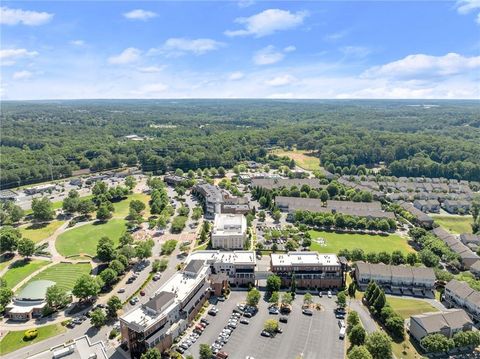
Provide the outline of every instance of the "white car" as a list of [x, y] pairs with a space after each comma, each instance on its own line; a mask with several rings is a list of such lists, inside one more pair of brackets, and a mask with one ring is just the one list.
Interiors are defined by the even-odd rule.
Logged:
[[328, 298], [332, 298], [332, 292], [330, 291], [329, 290], [327, 294]]

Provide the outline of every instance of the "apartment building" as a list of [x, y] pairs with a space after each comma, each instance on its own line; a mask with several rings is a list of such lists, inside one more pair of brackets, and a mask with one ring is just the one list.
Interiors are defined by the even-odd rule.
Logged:
[[251, 180], [251, 184], [252, 188], [258, 187], [259, 188], [263, 188], [269, 190], [281, 188], [285, 188], [289, 189], [294, 186], [299, 189], [304, 185], [308, 186], [312, 189], [323, 189], [327, 186], [320, 184], [320, 180], [315, 178], [278, 178], [255, 178]]
[[418, 342], [427, 335], [436, 334], [441, 334], [448, 338], [452, 338], [454, 334], [460, 331], [467, 331], [472, 330], [473, 323], [465, 311], [461, 309], [453, 309], [442, 312], [434, 312], [411, 316], [409, 325], [410, 331], [410, 335]]
[[440, 203], [436, 200], [420, 199], [418, 199], [413, 202], [414, 207], [426, 213], [439, 213], [440, 209]]
[[374, 281], [388, 293], [432, 297], [436, 278], [432, 268], [422, 267], [398, 266], [382, 264], [376, 264], [366, 263], [362, 261], [358, 261], [353, 265], [355, 278], [357, 283], [361, 290], [365, 290], [370, 281]]
[[338, 288], [343, 286], [344, 282], [344, 270], [347, 263], [342, 263], [335, 254], [320, 254], [316, 252], [290, 252], [279, 254], [271, 253], [271, 271], [282, 279], [282, 286], [291, 286], [292, 276], [295, 276], [296, 286], [300, 288], [313, 288], [317, 289]]
[[480, 292], [473, 289], [465, 282], [463, 282], [453, 279], [445, 285], [444, 298], [445, 302], [451, 307], [460, 308], [465, 310], [473, 320], [477, 322], [480, 321]]
[[241, 197], [234, 197], [227, 191], [215, 185], [204, 183], [195, 185], [192, 189], [193, 192], [200, 197], [203, 203], [205, 218], [210, 219], [214, 219], [215, 215], [220, 213], [243, 214], [247, 213], [250, 209], [248, 199]]
[[213, 227], [211, 233], [211, 242], [213, 248], [224, 249], [243, 249], [247, 236], [247, 222], [245, 216], [241, 214], [216, 214], [215, 217]]

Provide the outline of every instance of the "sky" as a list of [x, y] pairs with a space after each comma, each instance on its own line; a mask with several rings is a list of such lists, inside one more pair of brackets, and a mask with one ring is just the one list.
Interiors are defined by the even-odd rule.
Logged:
[[242, 0], [229, 1], [2, 1], [0, 12], [0, 95], [3, 100], [125, 98], [308, 98], [336, 99], [351, 98], [398, 99], [422, 98], [429, 99], [480, 99], [480, 0], [436, 1], [266, 1]]

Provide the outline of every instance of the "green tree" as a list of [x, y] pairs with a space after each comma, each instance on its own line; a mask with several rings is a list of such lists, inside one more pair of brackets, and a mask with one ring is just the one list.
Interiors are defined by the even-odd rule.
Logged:
[[57, 285], [56, 284], [54, 285], [49, 287], [46, 292], [46, 298], [45, 296], [46, 302], [48, 307], [55, 310], [55, 309], [63, 307], [67, 305], [70, 301], [70, 297], [65, 290], [64, 290]]
[[362, 325], [360, 324], [355, 324], [357, 325], [353, 326], [349, 333], [349, 339], [352, 345], [354, 346], [363, 345], [365, 341], [366, 336], [366, 332]]
[[372, 356], [366, 347], [362, 345], [363, 346], [355, 346], [351, 348], [347, 355], [347, 359], [373, 359]]
[[348, 287], [348, 295], [353, 298], [355, 297], [356, 291], [357, 289], [356, 284], [355, 282], [351, 282]]
[[278, 305], [279, 299], [279, 293], [277, 292], [272, 292], [270, 297], [269, 299], [269, 303], [276, 305]]
[[0, 253], [7, 252], [11, 252], [16, 250], [19, 241], [22, 237], [19, 230], [10, 226], [7, 226], [0, 228]]
[[346, 305], [346, 296], [344, 291], [340, 291], [337, 296], [337, 300], [338, 306], [344, 308]]
[[435, 334], [430, 334], [421, 339], [420, 343], [423, 348], [429, 353], [437, 353], [446, 352], [453, 348], [455, 344], [454, 340], [446, 338], [443, 334], [437, 333]]
[[264, 324], [264, 330], [268, 332], [273, 334], [273, 333], [277, 332], [279, 325], [279, 324], [278, 320], [274, 319], [267, 319]]
[[142, 354], [140, 359], [161, 359], [161, 354], [157, 348], [151, 348], [146, 351], [146, 352]]
[[108, 262], [115, 258], [115, 245], [113, 241], [109, 237], [105, 236], [101, 237], [97, 245], [97, 251], [96, 249], [97, 257], [98, 259], [103, 262]]
[[418, 261], [417, 254], [413, 252], [407, 254], [406, 261], [409, 265], [414, 266], [417, 262]]
[[144, 241], [142, 242], [136, 246], [135, 251], [135, 256], [140, 260], [142, 260], [148, 258], [152, 256], [153, 243], [149, 241]]
[[138, 213], [142, 212], [146, 207], [146, 206], [142, 201], [138, 200], [132, 200], [129, 205], [130, 210], [132, 210]]
[[267, 291], [271, 293], [277, 291], [277, 293], [280, 289], [281, 285], [281, 279], [279, 276], [275, 275], [271, 275], [267, 277]]
[[469, 346], [476, 347], [480, 345], [480, 332], [478, 331], [461, 331], [454, 334], [453, 338], [455, 346], [456, 347], [467, 347]]
[[360, 319], [358, 313], [355, 311], [350, 311], [347, 318], [347, 333], [349, 333], [353, 327], [359, 324], [360, 324]]
[[84, 274], [78, 278], [72, 290], [72, 294], [78, 298], [84, 300], [97, 295], [99, 293], [100, 287], [98, 283], [94, 278], [87, 274]]
[[368, 350], [372, 356], [373, 359], [388, 359], [392, 358], [392, 343], [390, 337], [386, 334], [382, 332], [373, 332], [367, 336], [367, 338], [365, 341], [365, 345]]
[[261, 295], [258, 289], [254, 288], [252, 288], [247, 294], [246, 301], [249, 306], [253, 306], [255, 307], [258, 305]]
[[6, 306], [9, 304], [13, 297], [13, 292], [10, 288], [6, 287], [0, 287], [0, 312], [2, 312], [4, 311]]
[[107, 205], [106, 204], [102, 204], [98, 209], [96, 215], [96, 219], [100, 221], [105, 221], [111, 218], [112, 216], [112, 215]]
[[136, 185], [136, 181], [134, 177], [132, 176], [127, 176], [125, 179], [125, 185], [131, 192]]
[[30, 257], [34, 254], [35, 248], [35, 244], [31, 239], [25, 238], [23, 238], [18, 241], [17, 249], [19, 254], [24, 257], [26, 258]]
[[86, 216], [92, 212], [95, 211], [95, 205], [92, 200], [88, 199], [81, 199], [78, 204], [77, 209], [78, 212], [83, 215]]
[[306, 305], [311, 305], [313, 301], [313, 298], [312, 294], [311, 294], [307, 292], [304, 296], [303, 301], [305, 306]]
[[104, 282], [106, 286], [110, 286], [117, 281], [117, 272], [110, 268], [105, 268], [100, 274], [100, 276]]
[[298, 244], [295, 240], [291, 239], [288, 239], [285, 245], [285, 249], [288, 251], [294, 251], [298, 248]]
[[200, 344], [199, 353], [199, 358], [202, 359], [211, 359], [211, 358], [213, 354], [209, 344]]
[[281, 216], [281, 212], [279, 210], [275, 210], [272, 215], [272, 217], [277, 223], [280, 220]]
[[105, 323], [107, 318], [103, 310], [99, 308], [97, 308], [91, 313], [90, 317], [90, 321], [92, 325], [98, 328], [102, 327]]
[[125, 270], [125, 269], [128, 264], [128, 259], [123, 255], [117, 255], [116, 259], [112, 260], [109, 264], [109, 268], [115, 271], [117, 274], [118, 275], [122, 274]]
[[35, 198], [32, 200], [32, 204], [31, 205], [34, 219], [38, 221], [49, 221], [53, 219], [54, 217], [55, 212], [52, 208], [52, 204], [50, 200], [46, 197], [42, 197], [41, 199]]
[[405, 257], [401, 251], [397, 250], [395, 251], [393, 251], [391, 255], [391, 264], [396, 265], [400, 265], [405, 263], [406, 261]]
[[385, 325], [387, 329], [395, 339], [402, 340], [403, 340], [405, 335], [404, 326], [404, 321], [402, 317], [400, 315], [396, 314], [386, 319], [385, 324]]
[[107, 301], [107, 309], [106, 307], [108, 317], [112, 318], [116, 318], [117, 317], [117, 313], [122, 307], [122, 303], [118, 296], [114, 295]]
[[290, 292], [286, 292], [282, 294], [281, 303], [283, 305], [290, 305], [293, 301], [293, 297], [291, 293]]

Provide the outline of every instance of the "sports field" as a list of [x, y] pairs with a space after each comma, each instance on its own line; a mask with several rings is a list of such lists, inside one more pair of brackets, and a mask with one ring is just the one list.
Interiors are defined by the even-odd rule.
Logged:
[[48, 223], [40, 224], [30, 224], [20, 227], [20, 231], [23, 237], [30, 239], [37, 243], [49, 237], [65, 222], [63, 221], [54, 220]]
[[8, 288], [13, 288], [23, 280], [36, 271], [49, 263], [49, 261], [43, 260], [35, 260], [37, 259], [28, 261], [22, 260], [18, 260], [12, 263], [6, 273], [2, 277], [6, 282]]
[[310, 233], [312, 240], [311, 250], [321, 253], [337, 253], [342, 249], [346, 249], [351, 250], [357, 248], [362, 249], [365, 253], [372, 252], [377, 252], [385, 251], [390, 253], [396, 250], [402, 251], [403, 253], [414, 252], [414, 249], [407, 244], [407, 239], [394, 234], [386, 236], [377, 235], [359, 234], [342, 233], [319, 231], [311, 230]]
[[276, 150], [272, 152], [279, 156], [287, 156], [295, 161], [296, 165], [306, 170], [313, 171], [321, 169], [320, 164], [320, 159], [316, 157], [309, 155], [308, 151], [296, 150], [287, 151], [285, 150]]
[[468, 215], [463, 216], [455, 215], [430, 215], [434, 220], [435, 222], [448, 231], [454, 234], [472, 233], [472, 229], [471, 225], [473, 224], [473, 220], [472, 216]]
[[61, 288], [67, 291], [71, 291], [76, 281], [81, 275], [85, 274], [89, 274], [91, 270], [91, 265], [88, 263], [79, 263], [75, 264], [69, 263], [58, 263], [50, 267], [39, 273], [35, 276], [28, 282], [21, 287], [25, 287], [29, 282], [37, 280], [50, 280], [55, 282]]
[[97, 222], [80, 226], [66, 231], [57, 238], [55, 245], [57, 250], [61, 255], [66, 256], [84, 254], [88, 254], [92, 256], [96, 256], [96, 249], [98, 242], [101, 237], [106, 236], [113, 240], [117, 245], [120, 236], [126, 231], [125, 220], [121, 219], [112, 219], [105, 223], [101, 223]]

